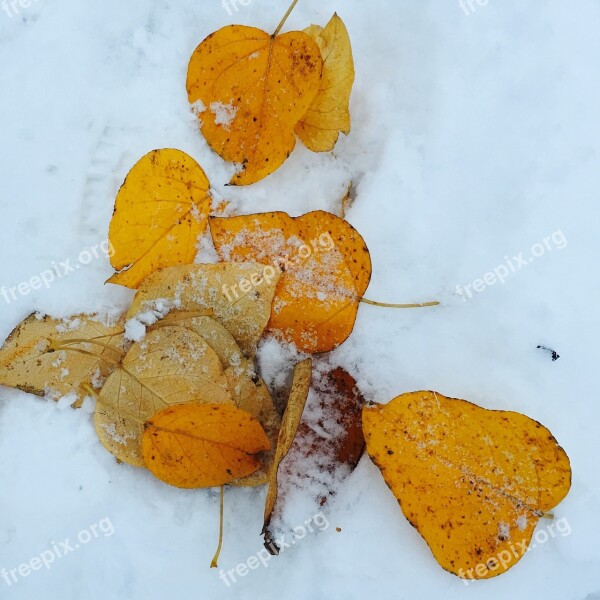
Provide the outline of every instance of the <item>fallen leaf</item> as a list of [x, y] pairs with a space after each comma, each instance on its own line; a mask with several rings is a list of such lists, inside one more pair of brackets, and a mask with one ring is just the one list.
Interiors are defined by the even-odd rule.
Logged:
[[213, 311], [215, 317], [233, 336], [246, 356], [253, 356], [256, 350], [256, 346], [267, 324], [279, 274], [274, 272], [271, 277], [264, 277], [265, 266], [254, 263], [238, 264], [221, 264], [199, 264], [170, 267], [156, 272], [143, 281], [127, 314], [127, 319], [134, 319], [150, 324], [162, 317], [165, 310], [195, 311], [208, 308]]
[[355, 74], [350, 39], [346, 28], [341, 18], [335, 13], [324, 29], [316, 25], [312, 25], [304, 31], [318, 44], [323, 60], [323, 71], [319, 91], [308, 110], [295, 128], [295, 132], [307, 148], [315, 152], [332, 151], [339, 137], [339, 131], [347, 135], [350, 131], [351, 122], [349, 108], [349, 102]]
[[250, 414], [257, 419], [265, 431], [271, 443], [271, 450], [263, 457], [260, 468], [254, 473], [248, 477], [234, 481], [232, 485], [245, 486], [258, 486], [267, 483], [269, 479], [269, 473], [275, 457], [275, 451], [281, 423], [281, 419], [276, 409], [272, 395], [263, 380], [256, 371], [252, 362], [243, 358], [238, 366], [230, 366], [225, 372], [234, 405]]
[[231, 24], [211, 34], [196, 48], [190, 60], [187, 76], [188, 99], [199, 119], [201, 131], [211, 148], [225, 160], [239, 164], [242, 168], [231, 178], [231, 184], [246, 185], [259, 181], [276, 170], [286, 159], [295, 147], [294, 127], [306, 112], [318, 92], [323, 63], [318, 45], [304, 32], [295, 31], [273, 36], [257, 28]]
[[260, 464], [257, 454], [270, 448], [270, 443], [260, 424], [249, 414], [235, 407], [221, 404], [209, 404], [188, 403], [168, 407], [157, 413], [146, 423], [142, 439], [143, 456], [147, 467], [156, 477], [167, 484], [182, 488], [203, 488], [223, 485], [232, 481], [236, 478], [248, 476], [258, 469]]
[[56, 400], [72, 392], [80, 399], [89, 394], [82, 385], [98, 389], [125, 353], [127, 345], [124, 341], [123, 319], [109, 324], [104, 317], [97, 315], [79, 315], [60, 320], [34, 313], [29, 316], [12, 331], [0, 351], [0, 384], [40, 396], [46, 396]]
[[364, 399], [356, 386], [356, 382], [341, 366], [331, 371], [319, 372], [318, 367], [312, 379], [312, 384], [302, 419], [289, 452], [280, 465], [278, 473], [278, 496], [272, 511], [271, 522], [266, 532], [266, 548], [273, 548], [278, 537], [277, 523], [285, 518], [286, 507], [290, 502], [294, 507], [300, 500], [303, 507], [313, 503], [316, 514], [326, 502], [334, 496], [342, 483], [356, 467], [364, 451], [365, 442], [362, 430], [362, 410]]
[[283, 416], [273, 463], [269, 475], [269, 482], [265, 504], [264, 521], [262, 533], [265, 534], [270, 523], [273, 511], [276, 504], [278, 492], [278, 472], [280, 464], [292, 446], [300, 422], [311, 384], [312, 364], [312, 359], [308, 358], [297, 364], [294, 369], [292, 385], [290, 392], [287, 406]]
[[366, 406], [363, 411], [363, 423], [368, 453], [381, 471], [386, 482], [398, 500], [405, 516], [427, 542], [435, 558], [444, 569], [463, 578], [485, 579], [504, 573], [522, 557], [540, 517], [559, 503], [570, 489], [571, 475], [569, 459], [550, 432], [539, 423], [519, 413], [487, 410], [463, 400], [453, 399], [431, 391], [402, 394], [386, 405]]
[[107, 282], [135, 289], [145, 277], [158, 269], [171, 265], [192, 263], [197, 253], [197, 238], [205, 231], [210, 210], [209, 182], [204, 172], [195, 160], [184, 152], [176, 149], [163, 149], [152, 151], [140, 159], [130, 171], [117, 196], [109, 231], [109, 239], [114, 250], [110, 262], [117, 272]]
[[197, 316], [198, 313], [190, 313], [174, 311], [150, 328], [150, 332], [159, 327], [175, 325], [189, 329], [201, 336], [218, 355], [225, 370], [225, 375], [232, 398], [233, 405], [247, 412], [257, 419], [266, 432], [271, 444], [271, 450], [263, 455], [260, 468], [250, 476], [231, 482], [232, 485], [243, 486], [257, 486], [267, 483], [269, 470], [273, 461], [276, 443], [281, 420], [269, 390], [255, 369], [252, 361], [245, 358], [232, 335], [220, 323], [210, 316]]
[[177, 326], [186, 328], [200, 335], [216, 353], [220, 360], [224, 370], [233, 365], [240, 365], [243, 358], [243, 354], [233, 335], [220, 323], [216, 319], [212, 317], [212, 311], [205, 311], [211, 313], [211, 315], [200, 315], [196, 312], [172, 311], [162, 319], [149, 328], [149, 332], [161, 327], [170, 326]]
[[352, 332], [360, 300], [369, 284], [371, 273], [371, 264], [369, 252], [362, 237], [349, 223], [330, 213], [323, 211], [316, 211], [294, 218], [282, 212], [264, 213], [227, 218], [211, 218], [209, 223], [215, 246], [222, 261], [254, 261], [271, 265], [277, 271], [284, 270], [277, 287], [268, 328], [307, 353], [328, 352], [344, 342]]
[[199, 334], [180, 327], [163, 327], [151, 332], [140, 342], [134, 344], [124, 358], [120, 367], [111, 374], [101, 391], [96, 405], [95, 426], [98, 437], [106, 449], [120, 460], [134, 466], [145, 466], [141, 451], [141, 440], [144, 422], [158, 411], [175, 404], [201, 401], [213, 404], [233, 404], [220, 359]]

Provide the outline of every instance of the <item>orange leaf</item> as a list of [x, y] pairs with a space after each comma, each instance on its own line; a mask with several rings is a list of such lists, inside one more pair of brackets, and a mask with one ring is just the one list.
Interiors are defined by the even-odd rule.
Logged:
[[369, 454], [381, 471], [386, 482], [398, 500], [405, 516], [427, 542], [436, 559], [445, 570], [464, 578], [490, 578], [505, 572], [523, 556], [539, 518], [563, 499], [570, 489], [571, 475], [569, 459], [550, 432], [539, 423], [519, 413], [487, 410], [466, 401], [449, 398], [430, 391], [402, 394], [386, 405], [376, 405], [363, 408], [363, 425]]
[[186, 403], [169, 407], [155, 414], [146, 424], [142, 439], [142, 450], [146, 466], [159, 479], [171, 485], [182, 488], [195, 488], [219, 486], [230, 482], [237, 478], [248, 476], [261, 466], [255, 454], [270, 449], [270, 442], [258, 421], [244, 411], [230, 405], [216, 404]]
[[268, 328], [280, 334], [284, 339], [295, 343], [300, 350], [311, 353], [330, 351], [346, 340], [352, 331], [360, 300], [367, 288], [371, 274], [371, 264], [369, 252], [362, 237], [349, 223], [330, 213], [323, 211], [314, 211], [293, 219], [284, 212], [265, 213], [227, 218], [210, 218], [209, 223], [215, 246], [221, 260], [238, 262], [253, 261], [272, 265], [283, 272], [277, 286]]
[[153, 150], [139, 160], [130, 171], [117, 196], [109, 231], [109, 238], [115, 250], [110, 262], [118, 272], [107, 281], [131, 288], [137, 288], [143, 279], [158, 269], [172, 265], [193, 263], [197, 252], [197, 239], [205, 230], [210, 209], [209, 182], [204, 172], [194, 159], [182, 151], [174, 149]]
[[323, 64], [318, 44], [303, 32], [294, 31], [274, 37], [259, 29], [240, 25], [229, 25], [211, 34], [195, 49], [189, 64], [187, 78], [188, 98], [200, 120], [202, 133], [213, 150], [227, 161], [239, 163], [243, 169], [231, 179], [231, 184], [246, 185], [259, 181], [276, 170], [286, 159], [295, 147], [294, 127], [304, 115], [318, 92]]

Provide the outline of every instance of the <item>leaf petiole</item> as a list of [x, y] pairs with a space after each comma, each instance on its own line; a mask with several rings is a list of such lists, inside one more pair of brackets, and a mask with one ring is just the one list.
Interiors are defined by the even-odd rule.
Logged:
[[385, 303], [374, 301], [364, 298], [360, 298], [359, 301], [363, 303], [375, 306], [387, 308], [397, 308], [401, 309], [410, 308], [416, 308], [429, 307], [436, 306], [440, 304], [438, 301], [426, 302], [427, 303], [405, 304], [395, 304]]
[[298, 0], [293, 0], [293, 1], [273, 34], [272, 33], [272, 38], [275, 38], [279, 33], [286, 21], [298, 2]]
[[222, 485], [220, 489], [220, 522], [219, 537], [218, 546], [210, 566], [212, 568], [218, 568], [218, 561], [222, 547], [223, 537], [224, 515], [224, 485]]

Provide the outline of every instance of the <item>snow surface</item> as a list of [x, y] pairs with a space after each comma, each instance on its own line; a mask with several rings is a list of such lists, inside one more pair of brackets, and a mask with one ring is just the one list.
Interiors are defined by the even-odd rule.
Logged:
[[[37, 0], [10, 17], [0, 7], [0, 188], [2, 261], [0, 286], [15, 286], [66, 260], [80, 267], [50, 284], [7, 303], [1, 298], [0, 338], [34, 309], [60, 316], [125, 307], [132, 293], [103, 283], [112, 271], [104, 255], [85, 264], [77, 256], [105, 240], [117, 189], [135, 160], [153, 148], [178, 147], [196, 157], [209, 176], [217, 199], [228, 199], [243, 213], [281, 209], [295, 215], [318, 208], [336, 211], [349, 182], [353, 180], [357, 197], [347, 217], [368, 242], [374, 266], [369, 298], [397, 302], [441, 300], [440, 308], [397, 312], [362, 305], [353, 336], [330, 357], [354, 374], [365, 396], [384, 403], [402, 392], [430, 388], [489, 407], [522, 411], [548, 426], [572, 458], [573, 489], [554, 514], [568, 520], [573, 533], [548, 540], [502, 577], [467, 585], [441, 569], [416, 531], [406, 521], [375, 466], [365, 457], [326, 513], [330, 526], [312, 534], [228, 587], [209, 566], [218, 533], [218, 493], [168, 488], [146, 472], [120, 465], [100, 446], [93, 429], [89, 403], [79, 412], [2, 387], [0, 396], [0, 567], [10, 570], [95, 523], [104, 534], [9, 587], [0, 576], [0, 598], [97, 599], [229, 598], [340, 599], [511, 599], [579, 600], [600, 598], [600, 483], [598, 472], [600, 404], [594, 374], [598, 366], [598, 274], [600, 87], [598, 75], [600, 3], [596, 0], [480, 1], [468, 16], [456, 0], [300, 1], [285, 30], [326, 22], [336, 9], [347, 24], [353, 43], [357, 76], [351, 104], [353, 128], [331, 154], [314, 154], [299, 145], [288, 161], [268, 179], [246, 188], [223, 187], [236, 169], [213, 154], [200, 136], [185, 93], [186, 64], [194, 48], [207, 34], [232, 21], [272, 30], [287, 7], [279, 0], [253, 0], [224, 8], [219, 0], [132, 1]], [[225, 543], [219, 566], [229, 570], [261, 550], [260, 526], [265, 490], [227, 490]], [[456, 291], [541, 242], [544, 255], [465, 301]], [[260, 363], [273, 380], [287, 378], [290, 354], [266, 340]], [[549, 346], [561, 356], [556, 362], [537, 345]]]

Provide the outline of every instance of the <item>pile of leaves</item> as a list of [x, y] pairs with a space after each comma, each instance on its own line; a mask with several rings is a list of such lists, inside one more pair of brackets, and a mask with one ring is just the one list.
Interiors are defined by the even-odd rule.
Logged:
[[[116, 272], [107, 282], [137, 290], [127, 313], [111, 317], [81, 314], [62, 321], [35, 312], [16, 327], [0, 351], [0, 383], [43, 397], [68, 397], [77, 408], [87, 396], [95, 399], [94, 424], [100, 443], [122, 463], [146, 469], [166, 484], [186, 488], [268, 485], [262, 529], [267, 547], [275, 551], [273, 523], [282, 513], [291, 487], [316, 489], [319, 507], [338, 492], [313, 473], [334, 474], [338, 484], [354, 470], [366, 448], [412, 525], [422, 534], [442, 568], [460, 576], [493, 577], [513, 566], [488, 560], [483, 571], [476, 566], [518, 541], [528, 544], [538, 520], [566, 496], [572, 479], [568, 457], [547, 429], [522, 414], [487, 410], [467, 402], [424, 391], [404, 394], [384, 405], [366, 404], [352, 376], [340, 367], [330, 368], [322, 356], [342, 344], [352, 332], [360, 302], [378, 303], [363, 298], [371, 277], [370, 253], [361, 235], [343, 218], [320, 210], [294, 218], [279, 212], [224, 217], [215, 214], [208, 177], [194, 159], [178, 149], [158, 149], [141, 158], [130, 171], [117, 196], [108, 235], [115, 251], [110, 260]], [[349, 98], [355, 76], [350, 41], [342, 20], [335, 14], [326, 26], [280, 34], [284, 20], [272, 35], [253, 27], [230, 25], [208, 36], [192, 54], [187, 75], [187, 93], [207, 143], [222, 158], [239, 166], [230, 184], [249, 185], [274, 172], [292, 152], [297, 137], [313, 152], [331, 151], [341, 133], [350, 133]], [[292, 344], [307, 357], [296, 365], [282, 415], [254, 363], [259, 342], [265, 334]], [[196, 265], [197, 241], [201, 235], [211, 236], [220, 263]]]

